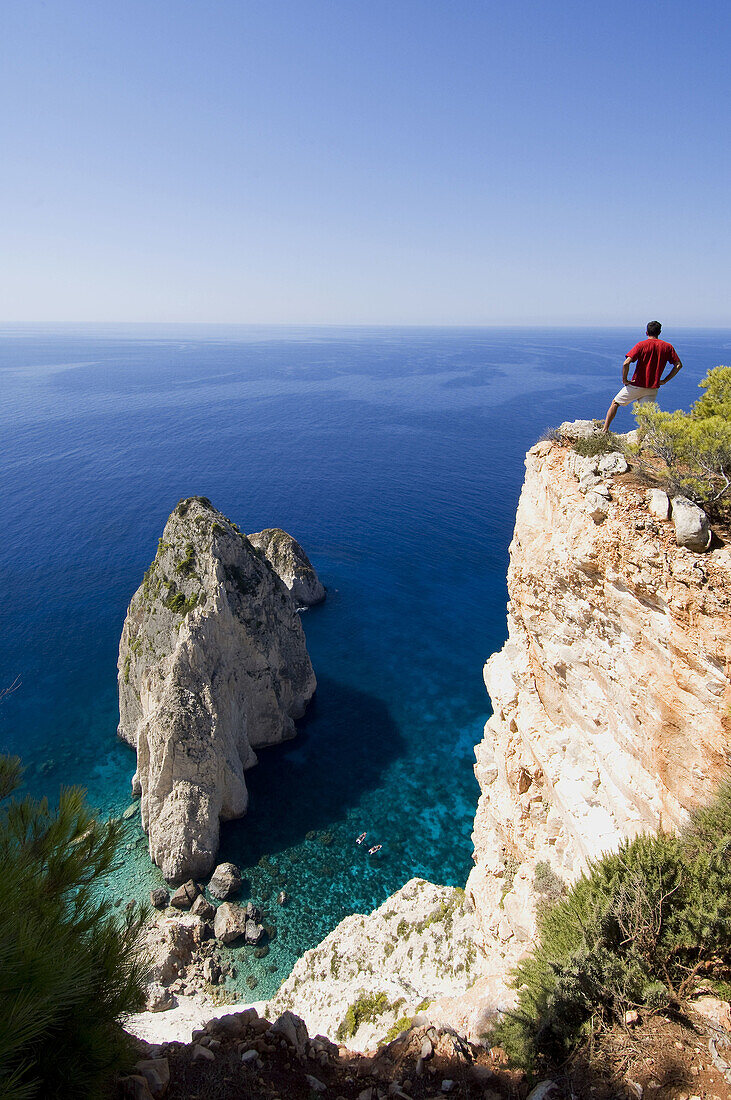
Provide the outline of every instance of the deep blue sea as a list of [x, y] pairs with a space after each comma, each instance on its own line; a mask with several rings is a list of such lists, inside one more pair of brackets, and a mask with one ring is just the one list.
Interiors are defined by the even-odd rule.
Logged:
[[[260, 764], [247, 775], [252, 801], [247, 818], [223, 827], [221, 855], [243, 866], [249, 896], [264, 902], [277, 933], [267, 959], [256, 960], [248, 947], [236, 951], [239, 990], [249, 997], [271, 994], [299, 956], [351, 912], [370, 910], [415, 874], [446, 884], [463, 885], [471, 865], [470, 835], [477, 794], [472, 753], [490, 709], [481, 676], [483, 661], [505, 640], [506, 564], [526, 451], [546, 429], [568, 418], [602, 416], [619, 385], [623, 355], [643, 334], [638, 330], [271, 328], [201, 326], [0, 327], [1, 571], [0, 686], [23, 682], [0, 706], [0, 747], [23, 755], [28, 790], [55, 798], [62, 784], [82, 783], [101, 812], [115, 815], [129, 805], [134, 753], [117, 741], [116, 651], [127, 605], [153, 556], [167, 516], [180, 498], [205, 495], [246, 532], [280, 525], [302, 542], [328, 589], [327, 603], [302, 615], [319, 690], [294, 742], [260, 752]], [[731, 360], [731, 331], [666, 331], [687, 367], [660, 395], [663, 408], [688, 407], [707, 368]], [[110, 888], [124, 901], [160, 883], [138, 826]], [[374, 859], [353, 843], [360, 831], [384, 848]], [[631, 412], [621, 410], [615, 430], [633, 427]], [[291, 899], [284, 908], [274, 902], [283, 887]]]

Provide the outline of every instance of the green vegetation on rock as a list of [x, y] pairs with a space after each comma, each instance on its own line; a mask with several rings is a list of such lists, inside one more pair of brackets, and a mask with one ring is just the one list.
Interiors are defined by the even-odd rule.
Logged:
[[193, 496], [180, 501], [176, 507], [175, 512], [182, 518], [186, 516], [192, 502], [196, 502], [208, 510], [215, 511], [209, 499], [204, 496]]
[[0, 908], [0, 1095], [7, 1100], [60, 1100], [72, 1093], [91, 1099], [110, 1096], [111, 1077], [125, 1065], [129, 1051], [127, 1038], [119, 1025], [120, 1017], [143, 1007], [143, 967], [135, 946], [143, 914], [128, 913], [119, 921], [110, 902], [93, 893], [97, 883], [114, 867], [126, 825], [121, 821], [99, 822], [86, 807], [82, 790], [76, 788], [61, 790], [58, 808], [51, 811], [46, 800], [16, 797], [22, 771], [18, 759], [0, 756], [0, 864], [3, 869], [4, 904]]
[[542, 905], [553, 904], [562, 898], [567, 892], [566, 886], [547, 861], [540, 861], [536, 863], [533, 884], [534, 891], [538, 895], [539, 901]]
[[344, 1018], [337, 1031], [337, 1037], [339, 1041], [343, 1042], [354, 1035], [363, 1023], [372, 1022], [387, 1012], [392, 1011], [401, 1004], [402, 1000], [395, 1005], [390, 1004], [386, 992], [368, 993], [362, 990], [356, 1001], [348, 1007]]
[[692, 406], [690, 412], [664, 412], [654, 404], [638, 404], [635, 413], [641, 435], [642, 449], [660, 459], [665, 465], [665, 476], [670, 492], [685, 495], [708, 511], [717, 515], [728, 512], [731, 507], [731, 367], [719, 366], [710, 370], [699, 385], [705, 392]]
[[189, 541], [186, 545], [185, 555], [176, 565], [176, 569], [178, 573], [186, 577], [195, 575], [195, 565], [196, 565], [194, 544]]
[[517, 967], [513, 980], [518, 993], [517, 1010], [499, 1022], [489, 1039], [503, 1046], [518, 1065], [543, 1072], [547, 1065], [562, 1060], [593, 1028], [623, 1020], [624, 1012], [635, 1007], [656, 1010], [679, 1007], [702, 981], [731, 979], [731, 786], [723, 787], [710, 807], [696, 812], [683, 835], [641, 835], [591, 865], [564, 898], [538, 912], [539, 942], [528, 958]]
[[184, 617], [197, 606], [200, 596], [199, 592], [194, 592], [187, 598], [182, 591], [178, 590], [174, 583], [170, 581], [165, 581], [168, 591], [166, 596], [163, 600], [163, 605], [174, 613]]
[[386, 1034], [380, 1042], [389, 1043], [393, 1041], [403, 1032], [408, 1030], [411, 1026], [412, 1016], [402, 1016], [394, 1021]]
[[573, 444], [573, 451], [583, 457], [594, 457], [608, 453], [625, 451], [625, 442], [612, 432], [605, 433], [601, 432], [582, 438], [576, 439]]

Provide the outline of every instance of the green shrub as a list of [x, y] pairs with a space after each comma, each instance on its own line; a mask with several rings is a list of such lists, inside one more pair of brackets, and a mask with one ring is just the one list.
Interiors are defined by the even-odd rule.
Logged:
[[593, 457], [613, 452], [624, 452], [625, 446], [624, 441], [611, 432], [603, 433], [594, 434], [585, 438], [580, 438], [574, 441], [573, 450], [582, 457]]
[[538, 912], [539, 944], [513, 975], [518, 994], [517, 1011], [499, 1022], [490, 1039], [504, 1046], [513, 1059], [527, 1069], [562, 1059], [591, 1027], [619, 1020], [629, 1008], [643, 1006], [654, 1009], [680, 1004], [692, 991], [699, 973], [728, 977], [728, 955], [731, 944], [731, 834], [731, 788], [724, 787], [709, 808], [694, 814], [689, 828], [681, 835], [642, 836], [622, 844], [619, 851], [594, 862], [561, 901]]
[[348, 1007], [345, 1017], [337, 1030], [337, 1038], [341, 1042], [353, 1036], [361, 1025], [366, 1022], [372, 1022], [380, 1016], [393, 1009], [386, 992], [368, 993], [362, 990], [356, 1001]]
[[163, 605], [174, 613], [184, 617], [197, 606], [200, 593], [196, 592], [192, 593], [190, 597], [186, 598], [183, 592], [177, 589], [173, 582], [166, 582], [168, 589], [167, 594], [163, 600]]
[[94, 1098], [108, 1097], [109, 1079], [127, 1059], [127, 1038], [119, 1026], [120, 1017], [143, 1007], [143, 964], [135, 949], [143, 914], [132, 911], [117, 920], [110, 902], [97, 896], [98, 881], [113, 868], [125, 828], [123, 821], [99, 822], [86, 807], [82, 790], [75, 788], [62, 790], [57, 810], [50, 810], [46, 800], [12, 797], [20, 782], [21, 769], [17, 758], [0, 757], [0, 865], [3, 869], [4, 900], [0, 910], [0, 1095], [6, 1100], [55, 1100], [73, 1095]]
[[193, 542], [188, 542], [186, 545], [185, 555], [176, 565], [177, 572], [184, 576], [190, 576], [195, 575], [195, 568], [196, 564], [195, 553], [195, 548]]
[[654, 404], [637, 404], [635, 414], [641, 434], [643, 449], [665, 463], [665, 476], [671, 492], [684, 494], [712, 513], [720, 514], [731, 506], [731, 367], [719, 366], [710, 370], [699, 386], [706, 391], [692, 406], [689, 413], [678, 410], [672, 413], [662, 411]]
[[539, 861], [535, 867], [533, 886], [534, 890], [542, 905], [554, 904], [564, 896], [567, 891], [566, 886], [547, 861]]
[[403, 1032], [408, 1030], [411, 1026], [412, 1017], [405, 1015], [395, 1020], [381, 1041], [386, 1044], [393, 1041]]

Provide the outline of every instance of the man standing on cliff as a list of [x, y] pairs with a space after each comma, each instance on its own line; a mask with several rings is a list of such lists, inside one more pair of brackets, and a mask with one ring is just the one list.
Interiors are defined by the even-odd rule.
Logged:
[[[628, 405], [637, 401], [655, 401], [659, 387], [672, 379], [682, 369], [682, 364], [672, 345], [659, 339], [662, 326], [658, 321], [650, 321], [646, 329], [647, 339], [636, 344], [628, 353], [622, 368], [623, 389], [615, 396], [607, 412], [602, 432], [607, 432], [620, 406]], [[638, 363], [630, 384], [628, 381], [629, 365], [634, 362]], [[673, 370], [663, 379], [662, 372], [669, 361], [673, 364]]]

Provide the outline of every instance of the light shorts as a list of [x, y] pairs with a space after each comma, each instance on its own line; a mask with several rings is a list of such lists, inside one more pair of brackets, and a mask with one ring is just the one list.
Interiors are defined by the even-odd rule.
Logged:
[[615, 403], [620, 406], [628, 405], [636, 401], [655, 401], [658, 391], [657, 389], [650, 389], [634, 386], [628, 384], [621, 389], [614, 399]]

